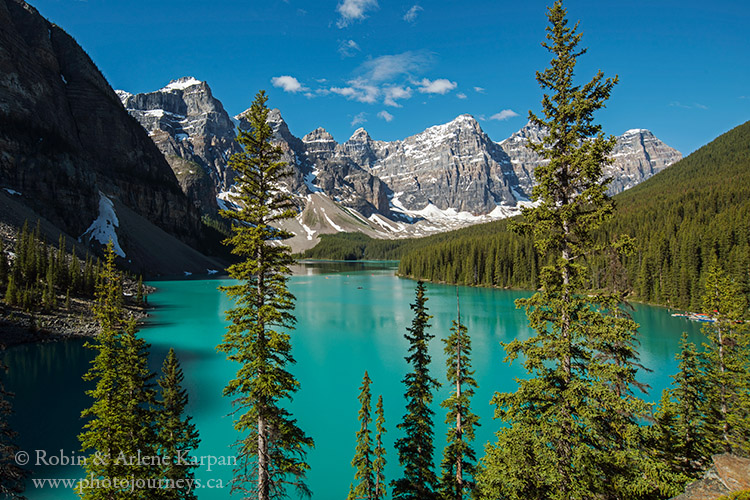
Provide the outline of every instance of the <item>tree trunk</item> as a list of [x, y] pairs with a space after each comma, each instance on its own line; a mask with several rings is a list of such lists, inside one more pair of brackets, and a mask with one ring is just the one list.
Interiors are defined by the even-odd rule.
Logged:
[[268, 464], [268, 445], [266, 423], [264, 417], [259, 417], [258, 420], [258, 500], [269, 500], [269, 487]]

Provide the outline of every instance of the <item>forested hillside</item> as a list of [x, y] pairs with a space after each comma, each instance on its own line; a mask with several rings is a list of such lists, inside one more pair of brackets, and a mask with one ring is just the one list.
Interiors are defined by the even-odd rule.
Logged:
[[[636, 299], [681, 308], [698, 309], [700, 292], [708, 264], [714, 258], [748, 290], [750, 283], [750, 121], [726, 133], [681, 161], [641, 184], [615, 197], [616, 217], [598, 237], [602, 243], [620, 234], [629, 234], [636, 239], [636, 252], [623, 259], [624, 273]], [[318, 246], [303, 255], [308, 258], [359, 259], [400, 259], [399, 274], [434, 281], [471, 285], [526, 288], [535, 288], [538, 259], [528, 238], [509, 232], [507, 221], [498, 221], [425, 238], [392, 241], [371, 239], [358, 235], [334, 235], [324, 238]], [[591, 285], [596, 288], [607, 285], [606, 262], [592, 262]]]

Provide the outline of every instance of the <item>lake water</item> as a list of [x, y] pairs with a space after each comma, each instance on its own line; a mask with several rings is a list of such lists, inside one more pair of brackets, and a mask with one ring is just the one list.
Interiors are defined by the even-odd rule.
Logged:
[[[311, 469], [307, 479], [316, 499], [345, 499], [354, 472], [350, 464], [354, 452], [359, 388], [365, 369], [372, 380], [373, 407], [378, 395], [383, 394], [386, 417], [387, 480], [396, 479], [399, 469], [393, 443], [399, 435], [396, 428], [404, 412], [402, 379], [408, 368], [404, 360], [407, 345], [403, 335], [413, 316], [408, 306], [414, 299], [415, 282], [395, 277], [391, 265], [374, 264], [309, 264], [300, 267], [289, 283], [297, 299], [297, 327], [292, 337], [297, 364], [291, 369], [302, 385], [290, 407], [302, 429], [316, 441], [308, 456]], [[141, 333], [152, 345], [150, 366], [156, 372], [170, 347], [174, 347], [181, 361], [190, 398], [189, 412], [200, 430], [202, 442], [195, 455], [221, 457], [232, 456], [231, 443], [238, 437], [232, 427], [230, 402], [221, 396], [222, 389], [238, 368], [214, 349], [223, 336], [228, 300], [215, 289], [225, 280], [182, 280], [151, 283], [159, 289], [148, 300], [157, 307]], [[30, 453], [32, 464], [37, 458], [35, 450], [44, 450], [48, 455], [80, 455], [77, 437], [81, 427], [80, 411], [90, 404], [81, 378], [94, 354], [78, 340], [64, 342], [13, 347], [5, 353], [7, 389], [16, 393], [14, 425], [21, 449]], [[514, 308], [513, 301], [529, 292], [460, 287], [462, 319], [472, 336], [474, 374], [480, 385], [471, 405], [481, 419], [475, 446], [478, 457], [499, 426], [489, 402], [493, 392], [514, 390], [514, 378], [525, 376], [521, 366], [504, 364], [501, 342], [530, 336], [524, 312]], [[641, 362], [653, 372], [641, 374], [640, 380], [653, 387], [646, 400], [657, 401], [676, 369], [675, 354], [681, 334], [686, 330], [693, 341], [700, 341], [700, 326], [684, 319], [671, 317], [667, 309], [637, 305], [633, 317], [641, 324]], [[432, 375], [444, 381], [445, 371], [442, 337], [446, 336], [456, 312], [456, 287], [427, 284], [429, 313], [433, 315], [431, 331], [436, 337], [430, 346], [433, 359]], [[214, 466], [208, 472], [207, 462], [197, 473], [207, 487], [198, 491], [199, 500], [229, 498], [228, 489], [214, 488], [231, 477], [231, 466]], [[81, 467], [43, 465], [32, 468], [35, 478], [83, 478]], [[58, 488], [36, 488], [30, 479], [26, 494], [29, 499], [76, 499], [75, 491]], [[436, 456], [439, 461], [445, 442], [444, 412], [438, 405], [449, 393], [445, 386], [435, 399]]]

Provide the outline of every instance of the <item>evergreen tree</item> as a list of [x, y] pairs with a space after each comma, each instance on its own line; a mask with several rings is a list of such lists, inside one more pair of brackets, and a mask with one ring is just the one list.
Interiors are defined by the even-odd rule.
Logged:
[[[118, 371], [120, 399], [122, 406], [118, 423], [123, 440], [120, 450], [121, 456], [127, 457], [148, 456], [156, 456], [157, 452], [156, 428], [154, 424], [156, 417], [155, 404], [156, 392], [154, 386], [154, 374], [148, 369], [148, 358], [150, 345], [138, 336], [138, 330], [135, 318], [124, 319], [120, 339], [119, 349], [121, 353]], [[128, 477], [147, 480], [154, 477], [157, 471], [151, 464], [134, 461], [125, 464], [124, 473]], [[148, 488], [136, 493], [136, 498], [151, 499], [152, 490]]]
[[399, 456], [399, 462], [403, 468], [403, 477], [393, 481], [393, 499], [431, 500], [436, 498], [437, 479], [433, 467], [433, 417], [434, 413], [429, 406], [433, 399], [433, 393], [441, 384], [429, 375], [430, 356], [428, 352], [428, 345], [433, 336], [428, 332], [430, 315], [427, 308], [424, 282], [417, 283], [415, 303], [411, 304], [414, 315], [411, 327], [408, 327], [405, 337], [409, 343], [409, 355], [404, 358], [412, 365], [413, 371], [407, 374], [403, 381], [406, 387], [405, 397], [407, 401], [406, 407], [407, 411], [398, 427], [404, 432], [405, 436], [397, 440], [395, 445]]
[[236, 376], [224, 389], [224, 396], [233, 397], [236, 412], [235, 429], [242, 434], [236, 445], [238, 466], [235, 471], [231, 489], [263, 500], [285, 496], [286, 485], [294, 485], [301, 494], [310, 494], [304, 480], [308, 465], [305, 460], [306, 449], [314, 444], [304, 433], [281, 403], [299, 389], [299, 383], [287, 369], [293, 362], [290, 331], [295, 321], [292, 311], [295, 297], [287, 289], [287, 280], [293, 260], [289, 247], [278, 243], [291, 234], [271, 225], [294, 216], [292, 200], [279, 183], [289, 172], [281, 158], [282, 149], [272, 144], [273, 132], [267, 121], [269, 111], [266, 106], [267, 98], [264, 91], [259, 91], [246, 117], [250, 124], [249, 131], [240, 130], [236, 140], [244, 150], [232, 156], [228, 165], [235, 171], [239, 195], [235, 199], [242, 208], [237, 211], [221, 211], [223, 216], [233, 219], [232, 236], [226, 240], [234, 253], [245, 260], [228, 268], [230, 276], [241, 283], [220, 288], [234, 301], [235, 307], [227, 312], [227, 318], [231, 323], [218, 349], [227, 354], [229, 359], [241, 364]]
[[5, 251], [3, 238], [0, 238], [0, 286], [6, 283], [8, 279], [9, 267], [7, 257]]
[[[6, 391], [1, 381], [0, 384], [0, 495], [2, 498], [15, 499], [20, 499], [24, 498], [22, 494], [25, 488], [24, 482], [27, 472], [20, 468], [15, 461], [16, 454], [19, 450], [15, 443], [16, 433], [11, 428], [8, 422], [9, 417], [12, 413], [12, 405], [10, 400], [14, 395]], [[0, 362], [0, 372], [7, 372], [7, 367]]]
[[4, 302], [10, 306], [18, 306], [20, 302], [18, 295], [18, 290], [16, 286], [16, 278], [14, 274], [11, 274], [8, 278], [8, 283], [5, 291], [4, 298]]
[[376, 429], [373, 466], [373, 470], [375, 481], [375, 490], [373, 500], [380, 500], [386, 498], [386, 481], [385, 476], [386, 456], [386, 450], [383, 444], [383, 435], [386, 431], [385, 427], [385, 420], [382, 395], [379, 395], [376, 407], [375, 431]]
[[[162, 374], [158, 382], [160, 389], [160, 398], [157, 402], [156, 425], [156, 443], [159, 456], [173, 457], [182, 456], [186, 453], [196, 449], [200, 441], [198, 432], [190, 417], [185, 415], [185, 409], [188, 403], [188, 395], [183, 386], [184, 375], [174, 350], [170, 348], [162, 367]], [[167, 467], [162, 469], [160, 477], [169, 481], [170, 487], [163, 490], [161, 498], [172, 500], [187, 500], [196, 498], [194, 491], [189, 491], [186, 487], [178, 488], [176, 486], [194, 478], [194, 471], [195, 465], [171, 459]]]
[[[122, 353], [120, 348], [121, 322], [122, 311], [117, 306], [118, 276], [114, 266], [114, 257], [113, 246], [109, 245], [106, 252], [106, 261], [101, 279], [101, 284], [97, 290], [97, 302], [94, 311], [101, 328], [100, 332], [94, 340], [85, 345], [90, 348], [95, 349], [97, 353], [88, 372], [83, 376], [84, 380], [96, 383], [95, 387], [86, 393], [93, 399], [92, 406], [82, 411], [82, 417], [88, 419], [79, 438], [83, 451], [92, 451], [86, 465], [86, 473], [96, 478], [111, 478], [119, 477], [120, 470], [114, 460], [95, 460], [97, 452], [102, 457], [117, 457], [124, 446], [124, 437], [120, 427], [124, 402], [120, 390], [120, 377], [117, 369], [122, 363]], [[80, 498], [94, 500], [117, 498], [120, 493], [113, 485], [97, 488], [82, 489]]]
[[443, 500], [464, 500], [473, 490], [476, 459], [475, 453], [470, 443], [474, 440], [475, 428], [478, 424], [478, 417], [470, 410], [470, 402], [477, 384], [474, 378], [470, 360], [471, 350], [471, 341], [466, 326], [461, 323], [459, 308], [457, 318], [453, 323], [450, 337], [444, 339], [448, 382], [455, 387], [454, 392], [440, 405], [448, 410], [445, 421], [450, 426], [447, 436], [448, 443], [443, 452], [442, 469], [440, 488]]
[[683, 334], [680, 345], [681, 349], [676, 357], [679, 361], [678, 373], [673, 376], [672, 388], [664, 390], [658, 410], [655, 415], [655, 423], [652, 428], [652, 446], [656, 451], [658, 459], [662, 461], [675, 473], [677, 482], [683, 484], [689, 480], [698, 478], [707, 465], [706, 461], [710, 456], [705, 440], [703, 409], [705, 404], [705, 390], [702, 374], [704, 363], [703, 357], [697, 351], [695, 344], [687, 341], [687, 335]]
[[510, 362], [521, 356], [530, 378], [518, 381], [517, 392], [495, 394], [496, 415], [509, 425], [497, 433], [498, 444], [488, 447], [479, 481], [482, 498], [543, 499], [598, 498], [602, 499], [641, 498], [661, 487], [650, 468], [653, 464], [640, 450], [642, 439], [638, 425], [648, 406], [632, 393], [638, 366], [635, 336], [637, 325], [619, 308], [621, 294], [584, 294], [590, 277], [586, 260], [596, 248], [592, 233], [611, 217], [613, 207], [606, 194], [608, 180], [601, 175], [615, 141], [613, 137], [607, 138], [593, 121], [593, 113], [604, 106], [616, 81], [599, 73], [588, 83], [580, 87], [572, 81], [577, 60], [586, 50], [577, 48], [581, 38], [577, 26], [569, 27], [562, 1], [557, 0], [548, 12], [547, 42], [543, 44], [553, 55], [550, 68], [537, 73], [537, 81], [546, 92], [542, 101], [543, 119], [530, 112], [530, 121], [549, 132], [539, 143], [530, 142], [528, 146], [546, 160], [534, 170], [537, 183], [532, 193], [539, 205], [524, 210], [524, 221], [519, 228], [531, 235], [545, 265], [538, 274], [541, 291], [516, 303], [525, 309], [536, 335], [527, 341], [516, 340], [504, 346]]
[[145, 297], [144, 292], [143, 281], [142, 276], [139, 275], [137, 286], [136, 301], [137, 305], [141, 306], [145, 305]]
[[358, 399], [361, 405], [358, 416], [360, 423], [360, 428], [357, 433], [357, 442], [355, 455], [352, 461], [352, 466], [356, 468], [355, 479], [356, 484], [353, 488], [348, 499], [353, 500], [358, 499], [375, 500], [375, 479], [374, 475], [372, 442], [370, 426], [371, 420], [371, 398], [370, 387], [371, 381], [366, 370], [364, 376]]
[[713, 318], [713, 322], [705, 324], [702, 330], [707, 337], [708, 342], [704, 344], [706, 361], [703, 380], [706, 392], [705, 412], [707, 444], [712, 453], [732, 452], [739, 453], [750, 453], [750, 341], [747, 325], [744, 321], [747, 310], [747, 300], [736, 282], [727, 276], [715, 261], [709, 268], [703, 299], [703, 312]]
[[[82, 411], [82, 417], [89, 418], [79, 438], [83, 450], [92, 452], [86, 464], [87, 476], [110, 480], [99, 487], [81, 488], [81, 497], [85, 499], [100, 499], [123, 498], [124, 492], [111, 480], [118, 478], [147, 479], [153, 477], [153, 468], [129, 458], [139, 456], [154, 456], [153, 412], [154, 393], [151, 381], [152, 376], [147, 367], [148, 345], [137, 337], [137, 327], [134, 319], [125, 319], [122, 307], [121, 277], [115, 268], [115, 255], [111, 241], [106, 248], [106, 262], [99, 277], [94, 311], [101, 328], [95, 340], [85, 345], [98, 351], [89, 370], [84, 376], [84, 380], [95, 382], [95, 387], [86, 393], [93, 399], [92, 406]], [[151, 492], [147, 489], [134, 491], [128, 498], [148, 498]]]

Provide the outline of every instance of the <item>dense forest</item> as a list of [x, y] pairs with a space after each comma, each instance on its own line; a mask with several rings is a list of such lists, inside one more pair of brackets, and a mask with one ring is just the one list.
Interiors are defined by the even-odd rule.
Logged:
[[[750, 121], [726, 133], [684, 159], [635, 187], [615, 196], [616, 217], [596, 234], [599, 242], [612, 241], [619, 235], [631, 235], [635, 240], [635, 251], [622, 257], [620, 275], [637, 300], [680, 308], [698, 309], [700, 294], [709, 263], [714, 259], [719, 261], [747, 292], [750, 285]], [[325, 235], [316, 247], [303, 254], [304, 258], [355, 259], [400, 259], [399, 274], [407, 277], [467, 285], [521, 288], [537, 288], [536, 277], [540, 262], [531, 240], [510, 230], [511, 222], [506, 220], [484, 224], [418, 239], [376, 240], [357, 234]], [[606, 288], [615, 279], [610, 258], [598, 256], [590, 261], [590, 283], [593, 288]]]
[[[51, 312], [62, 308], [67, 311], [71, 311], [71, 299], [93, 300], [101, 269], [101, 261], [87, 253], [84, 259], [77, 258], [75, 246], [68, 251], [65, 238], [61, 233], [56, 247], [51, 246], [42, 238], [39, 222], [33, 231], [26, 222], [16, 235], [13, 252], [6, 251], [4, 240], [0, 239], [0, 296], [6, 305], [27, 312]], [[129, 275], [125, 277], [133, 293], [129, 294], [131, 302], [135, 301], [133, 305], [143, 305], [146, 299], [142, 279]]]

